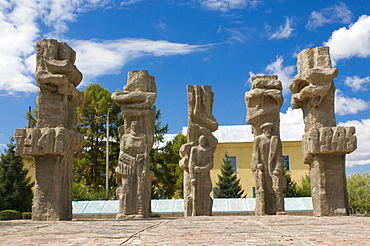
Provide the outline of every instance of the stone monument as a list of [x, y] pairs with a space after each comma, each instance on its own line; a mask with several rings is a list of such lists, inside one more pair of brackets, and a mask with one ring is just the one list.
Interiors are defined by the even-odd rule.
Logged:
[[76, 54], [74, 50], [65, 43], [60, 43], [52, 39], [39, 40], [36, 44], [36, 79], [39, 92], [37, 100], [38, 115], [37, 128], [17, 129], [15, 137], [16, 141], [16, 154], [22, 156], [34, 156], [35, 160], [35, 186], [32, 210], [32, 219], [45, 221], [48, 220], [72, 220], [72, 160], [74, 152], [80, 149], [84, 146], [84, 138], [82, 134], [74, 131], [77, 120], [75, 108], [84, 104], [84, 97], [82, 93], [76, 89], [82, 79], [82, 74], [74, 64]]
[[252, 82], [252, 89], [246, 93], [245, 97], [247, 112], [246, 122], [252, 125], [252, 131], [254, 137], [251, 168], [255, 179], [256, 187], [256, 196], [255, 215], [272, 215], [285, 213], [284, 205], [283, 186], [283, 163], [282, 146], [280, 138], [280, 109], [283, 102], [282, 91], [282, 85], [277, 76], [273, 75], [270, 76], [254, 76], [251, 78]]
[[318, 47], [310, 49], [306, 49], [299, 53], [297, 62], [298, 72], [290, 85], [290, 89], [293, 94], [291, 102], [293, 108], [302, 108], [305, 127], [305, 134], [303, 135], [302, 146], [305, 163], [310, 165], [311, 190], [314, 214], [316, 216], [348, 215], [349, 210], [348, 203], [348, 197], [346, 185], [345, 164], [345, 155], [352, 152], [356, 149], [357, 145], [354, 127], [344, 127], [336, 126], [336, 121], [334, 111], [334, 101], [335, 87], [333, 81], [338, 72], [336, 68], [332, 68], [328, 47]]
[[119, 199], [119, 212], [116, 217], [117, 219], [150, 217], [151, 213], [151, 183], [155, 174], [150, 170], [149, 157], [149, 153], [154, 143], [155, 119], [156, 112], [151, 107], [155, 102], [157, 94], [156, 86], [154, 77], [150, 76], [145, 69], [140, 71], [132, 71], [128, 73], [128, 81], [123, 92], [116, 92], [112, 94], [112, 99], [122, 108], [124, 124], [118, 128], [120, 139], [120, 150], [118, 164], [115, 170], [116, 174], [116, 181], [119, 186], [116, 192]]
[[213, 167], [214, 163], [213, 155], [215, 151], [218, 141], [211, 133], [217, 130], [218, 124], [212, 113], [214, 97], [211, 86], [187, 85], [188, 101], [188, 129], [187, 134], [188, 142], [180, 147], [180, 155], [181, 159], [179, 165], [184, 171], [184, 216], [195, 216], [212, 215], [212, 209], [213, 201], [210, 195], [212, 188], [212, 184], [210, 176], [210, 171]]

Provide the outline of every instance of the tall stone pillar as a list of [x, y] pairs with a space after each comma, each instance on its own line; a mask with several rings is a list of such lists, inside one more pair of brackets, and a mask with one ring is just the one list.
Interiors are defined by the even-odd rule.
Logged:
[[293, 94], [291, 102], [293, 108], [302, 108], [305, 127], [302, 143], [304, 162], [310, 166], [311, 189], [314, 214], [316, 216], [348, 215], [349, 212], [345, 170], [345, 155], [355, 150], [357, 146], [357, 142], [354, 127], [344, 127], [336, 126], [336, 122], [334, 112], [334, 101], [335, 87], [333, 81], [338, 72], [336, 68], [332, 68], [328, 47], [317, 47], [310, 49], [306, 49], [299, 53], [297, 62], [298, 72], [290, 85], [290, 89]]
[[271, 215], [280, 214], [284, 214], [284, 198], [282, 190], [283, 188], [283, 163], [282, 146], [280, 138], [280, 109], [283, 102], [282, 91], [282, 85], [277, 76], [273, 75], [271, 76], [254, 76], [251, 78], [252, 82], [252, 89], [245, 94], [247, 113], [246, 122], [252, 125], [252, 130], [254, 137], [251, 168], [255, 179], [256, 187], [256, 196], [255, 215], [263, 215], [267, 214]]
[[150, 170], [149, 157], [149, 153], [154, 143], [155, 119], [156, 112], [150, 107], [155, 103], [157, 93], [156, 86], [154, 77], [150, 76], [145, 69], [140, 71], [132, 71], [128, 73], [128, 81], [123, 92], [116, 92], [112, 94], [112, 98], [122, 109], [123, 113], [124, 125], [118, 128], [120, 139], [120, 150], [118, 164], [115, 170], [118, 187], [116, 193], [119, 199], [119, 212], [116, 219], [151, 217], [151, 183], [155, 174]]
[[217, 130], [218, 124], [212, 113], [214, 97], [211, 86], [187, 85], [188, 101], [188, 130], [187, 134], [188, 142], [180, 147], [180, 155], [181, 159], [179, 165], [184, 171], [184, 187], [183, 191], [184, 201], [184, 216], [193, 216], [212, 215], [212, 209], [213, 201], [210, 195], [212, 188], [212, 184], [210, 176], [210, 171], [213, 167], [214, 161], [213, 157], [218, 141], [211, 133]]
[[36, 79], [39, 92], [37, 100], [38, 116], [37, 128], [27, 129], [17, 129], [15, 138], [17, 142], [17, 147], [16, 154], [22, 156], [34, 156], [35, 160], [35, 176], [36, 180], [33, 200], [32, 215], [32, 220], [72, 220], [72, 177], [73, 153], [84, 146], [84, 138], [82, 134], [74, 131], [77, 120], [75, 108], [84, 104], [84, 97], [82, 93], [76, 89], [82, 79], [82, 74], [74, 64], [76, 55], [74, 50], [65, 43], [60, 43], [53, 39], [39, 40], [36, 44], [37, 54]]

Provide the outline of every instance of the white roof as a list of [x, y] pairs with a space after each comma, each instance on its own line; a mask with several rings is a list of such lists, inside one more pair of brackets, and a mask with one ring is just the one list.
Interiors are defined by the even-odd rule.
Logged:
[[[212, 134], [217, 138], [219, 143], [234, 143], [249, 142], [253, 142], [254, 138], [251, 132], [251, 125], [231, 125], [227, 126], [219, 126], [217, 130]], [[294, 123], [292, 124], [280, 124], [280, 133], [281, 141], [302, 141], [302, 136], [304, 133], [304, 125], [301, 123]], [[187, 135], [187, 127], [183, 127], [182, 134]]]
[[153, 148], [157, 148], [159, 149], [165, 147], [167, 143], [171, 141], [175, 138], [177, 134], [164, 134], [164, 137], [163, 142], [155, 142]]

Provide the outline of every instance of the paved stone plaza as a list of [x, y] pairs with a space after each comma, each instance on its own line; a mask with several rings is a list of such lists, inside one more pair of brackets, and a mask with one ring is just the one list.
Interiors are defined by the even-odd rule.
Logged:
[[136, 245], [261, 245], [370, 245], [370, 217], [328, 217], [294, 216], [287, 215], [285, 216], [228, 216], [163, 218], [118, 221], [114, 220], [89, 220], [55, 221], [51, 222], [43, 221], [18, 220], [12, 221], [0, 221], [0, 245]]

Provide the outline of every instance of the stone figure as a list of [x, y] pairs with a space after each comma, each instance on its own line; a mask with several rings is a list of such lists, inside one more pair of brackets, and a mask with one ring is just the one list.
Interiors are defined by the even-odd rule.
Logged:
[[124, 92], [116, 92], [112, 94], [112, 99], [122, 108], [124, 121], [124, 125], [119, 127], [120, 143], [120, 151], [118, 165], [115, 170], [118, 187], [116, 192], [120, 204], [117, 219], [131, 218], [150, 217], [151, 211], [151, 183], [155, 174], [150, 170], [149, 159], [149, 154], [154, 142], [154, 133], [155, 111], [150, 108], [154, 104], [156, 97], [156, 87], [154, 77], [150, 76], [145, 69], [140, 71], [132, 71], [128, 73], [128, 80], [127, 84], [124, 88]]
[[39, 90], [38, 97], [36, 101], [38, 109], [38, 120], [36, 128], [28, 129], [17, 129], [15, 138], [17, 142], [17, 147], [16, 154], [23, 156], [35, 156], [35, 186], [32, 213], [32, 220], [72, 220], [72, 163], [73, 153], [84, 146], [84, 136], [74, 131], [77, 120], [75, 108], [84, 104], [84, 99], [83, 93], [79, 92], [76, 88], [82, 80], [82, 74], [74, 64], [75, 60], [75, 51], [65, 43], [60, 43], [56, 40], [50, 39], [41, 40], [36, 43], [36, 79]]
[[266, 122], [261, 127], [263, 134], [256, 136], [253, 143], [252, 162], [251, 167], [255, 177], [257, 194], [260, 190], [264, 191], [261, 195], [264, 197], [258, 197], [258, 200], [262, 200], [264, 206], [257, 203], [256, 206], [261, 206], [260, 210], [255, 210], [256, 215], [273, 214], [284, 211], [284, 199], [282, 191], [282, 180], [283, 164], [282, 147], [280, 137], [275, 132], [273, 123]]
[[210, 177], [210, 171], [213, 167], [213, 157], [218, 141], [211, 133], [218, 129], [218, 124], [212, 114], [213, 101], [214, 97], [211, 86], [191, 86], [187, 86], [188, 96], [188, 142], [180, 147], [180, 154], [181, 158], [179, 165], [184, 171], [184, 216], [193, 216], [212, 215], [212, 209], [213, 201], [210, 195], [212, 189], [212, 185]]
[[[147, 156], [145, 143], [146, 139], [145, 135], [137, 132], [137, 122], [133, 121], [131, 124], [131, 128], [130, 133], [124, 134], [121, 138], [118, 165], [116, 168], [116, 181], [119, 186], [117, 193], [119, 199], [123, 204], [119, 207], [122, 207], [122, 213], [127, 214], [132, 214], [134, 210], [133, 205], [138, 203], [138, 199], [142, 198], [142, 189], [138, 189], [138, 185], [144, 181], [142, 179], [145, 175], [145, 163], [145, 159]], [[140, 214], [140, 206], [136, 212]]]
[[[198, 140], [198, 145], [191, 148], [189, 160], [189, 175], [190, 177], [192, 205], [192, 216], [196, 216], [198, 211], [203, 211], [207, 214], [212, 214], [212, 199], [208, 196], [212, 190], [212, 184], [210, 175], [210, 171], [213, 167], [214, 162], [213, 157], [213, 152], [211, 147], [207, 146], [207, 140], [205, 136], [201, 135]], [[195, 199], [196, 197], [200, 197], [204, 199]], [[205, 211], [207, 208], [210, 211]]]
[[302, 108], [305, 127], [305, 134], [303, 135], [302, 146], [305, 163], [310, 165], [311, 188], [314, 214], [316, 216], [347, 215], [349, 211], [348, 204], [348, 197], [346, 185], [345, 164], [345, 155], [355, 150], [357, 146], [357, 142], [354, 127], [344, 127], [336, 126], [336, 122], [334, 112], [334, 100], [335, 88], [333, 79], [337, 76], [338, 72], [336, 68], [332, 68], [330, 58], [328, 47], [318, 47], [310, 49], [306, 49], [299, 53], [297, 57], [298, 74], [293, 78], [293, 82], [290, 85], [290, 89], [293, 94], [291, 103], [293, 108]]
[[252, 90], [247, 92], [245, 96], [247, 109], [247, 123], [252, 124], [252, 132], [255, 136], [253, 146], [251, 169], [255, 178], [256, 188], [256, 196], [255, 215], [262, 215], [285, 214], [284, 203], [284, 198], [282, 190], [284, 185], [283, 170], [284, 161], [283, 163], [282, 147], [279, 130], [279, 125], [280, 121], [279, 116], [280, 108], [283, 103], [281, 82], [277, 78], [277, 76], [254, 76], [252, 79]]

